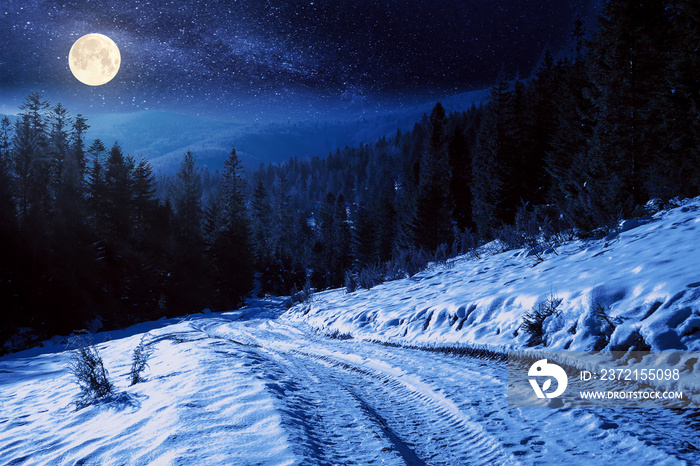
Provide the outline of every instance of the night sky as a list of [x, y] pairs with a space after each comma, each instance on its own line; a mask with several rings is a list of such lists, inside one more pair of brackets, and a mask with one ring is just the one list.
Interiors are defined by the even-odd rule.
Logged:
[[[566, 53], [573, 15], [590, 16], [592, 0], [388, 0], [381, 2], [362, 0], [225, 0], [3, 0], [0, 9], [0, 112], [12, 113], [30, 91], [40, 91], [53, 102], [61, 101], [75, 113], [131, 112], [141, 110], [162, 110], [267, 119], [355, 113], [371, 108], [377, 109], [479, 89], [493, 83], [500, 69], [510, 76], [528, 76], [547, 45], [557, 53]], [[70, 73], [67, 58], [71, 45], [79, 37], [94, 31], [111, 37], [121, 49], [122, 61], [120, 72], [112, 82], [95, 88], [81, 84]]]

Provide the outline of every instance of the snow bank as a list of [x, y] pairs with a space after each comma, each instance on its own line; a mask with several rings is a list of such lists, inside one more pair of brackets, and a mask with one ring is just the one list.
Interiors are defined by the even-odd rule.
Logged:
[[[282, 423], [275, 398], [268, 390], [266, 381], [257, 376], [242, 352], [208, 339], [194, 328], [198, 320], [209, 320], [212, 316], [194, 315], [184, 319], [173, 319], [135, 326], [118, 332], [97, 335], [98, 348], [115, 386], [115, 394], [77, 411], [73, 403], [79, 391], [74, 378], [67, 369], [71, 353], [63, 347], [43, 347], [44, 355], [32, 350], [0, 358], [0, 398], [2, 405], [0, 416], [0, 450], [3, 462], [42, 464], [248, 464], [254, 459], [262, 464], [298, 464], [299, 458], [292, 450]], [[132, 353], [144, 330], [149, 330], [145, 342], [152, 351], [144, 382], [129, 386], [129, 377]], [[235, 321], [245, 319], [242, 312], [218, 315], [220, 319]]]
[[542, 321], [544, 341], [534, 349], [586, 351], [596, 349], [700, 350], [700, 197], [674, 209], [660, 212], [644, 220], [624, 221], [618, 230], [604, 239], [572, 242], [543, 255], [545, 261], [538, 263], [525, 249], [484, 256], [479, 260], [466, 256], [412, 277], [348, 294], [342, 289], [315, 294], [312, 303], [295, 306], [283, 317], [293, 321], [302, 321], [325, 333], [389, 341], [403, 344], [466, 345], [501, 352], [527, 349], [530, 337], [521, 327], [525, 315], [535, 307], [553, 298], [561, 299], [557, 312]]

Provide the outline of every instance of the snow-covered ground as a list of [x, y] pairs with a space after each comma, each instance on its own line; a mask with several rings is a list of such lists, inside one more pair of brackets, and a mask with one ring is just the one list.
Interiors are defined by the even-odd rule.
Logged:
[[373, 344], [356, 340], [333, 340], [317, 334], [303, 324], [292, 324], [268, 311], [280, 303], [267, 302], [240, 312], [191, 316], [187, 319], [164, 321], [150, 330], [146, 342], [153, 352], [142, 384], [127, 385], [131, 353], [143, 333], [130, 331], [97, 345], [116, 388], [114, 395], [79, 411], [71, 404], [79, 392], [67, 368], [69, 352], [8, 356], [0, 360], [0, 464], [345, 464], [604, 464], [623, 460], [659, 464], [692, 464], [698, 460], [698, 420], [695, 411], [651, 410], [512, 409], [507, 404], [507, 367], [501, 362]]
[[[326, 334], [350, 335], [356, 338], [387, 341], [408, 345], [468, 346], [502, 353], [526, 349], [529, 337], [522, 329], [523, 317], [536, 306], [552, 299], [562, 300], [557, 313], [542, 323], [547, 345], [539, 344], [533, 349], [552, 351], [626, 350], [641, 343], [653, 351], [672, 350], [700, 351], [700, 198], [695, 198], [674, 209], [662, 211], [647, 219], [625, 221], [616, 232], [603, 239], [571, 242], [541, 255], [546, 260], [539, 262], [526, 248], [495, 254], [484, 253], [478, 260], [471, 256], [463, 256], [442, 267], [420, 273], [409, 279], [385, 283], [370, 290], [361, 290], [348, 294], [342, 289], [315, 294], [312, 304], [294, 307], [289, 314], [290, 321], [302, 321]], [[700, 362], [686, 369], [684, 383], [700, 390]], [[602, 308], [615, 328], [609, 336], [610, 326], [597, 311]]]
[[[242, 311], [157, 321], [95, 336], [115, 391], [113, 395], [78, 411], [73, 403], [80, 392], [68, 368], [70, 353], [61, 342], [0, 358], [0, 464], [583, 464], [700, 464], [700, 410], [578, 409], [566, 405], [543, 410], [508, 407], [508, 365], [500, 358], [462, 356], [369, 342], [379, 340], [401, 345], [469, 346], [489, 349], [492, 355], [508, 350], [529, 351], [523, 331], [516, 333], [527, 310], [554, 295], [562, 300], [560, 315], [544, 321], [547, 345], [533, 350], [586, 350], [600, 340], [600, 323], [591, 308], [598, 301], [617, 326], [608, 344], [623, 346], [629, 335], [638, 333], [653, 350], [700, 350], [700, 198], [661, 214], [646, 222], [628, 223], [608, 239], [565, 245], [537, 265], [521, 250], [473, 259], [465, 257], [415, 277], [348, 294], [341, 290], [316, 294], [312, 302], [285, 311], [281, 299], [253, 301]], [[132, 352], [145, 332], [151, 355], [144, 382], [128, 386]], [[685, 360], [682, 379], [697, 377], [700, 367]]]

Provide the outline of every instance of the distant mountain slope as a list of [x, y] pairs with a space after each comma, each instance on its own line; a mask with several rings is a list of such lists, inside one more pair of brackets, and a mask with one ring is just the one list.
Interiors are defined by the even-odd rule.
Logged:
[[[152, 162], [156, 169], [167, 173], [175, 171], [184, 152], [188, 149], [192, 150], [200, 165], [206, 165], [211, 169], [220, 169], [232, 146], [236, 147], [246, 165], [254, 167], [261, 163], [282, 162], [293, 156], [301, 157], [324, 156], [336, 149], [374, 141], [383, 136], [393, 136], [398, 128], [402, 130], [411, 129], [424, 113], [429, 113], [435, 102], [430, 102], [392, 110], [383, 115], [349, 120], [297, 121], [266, 123], [240, 123], [201, 116], [161, 111], [147, 111], [135, 113], [107, 114], [93, 116], [87, 115], [90, 128], [87, 134], [88, 141], [99, 138], [109, 145], [118, 140], [126, 153], [136, 156], [141, 153]], [[488, 91], [480, 90], [448, 97], [442, 101], [448, 111], [459, 111], [468, 109], [473, 103], [479, 105], [486, 97]]]

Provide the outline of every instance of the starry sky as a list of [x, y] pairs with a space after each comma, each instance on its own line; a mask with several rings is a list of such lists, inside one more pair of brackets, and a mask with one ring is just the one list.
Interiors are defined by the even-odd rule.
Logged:
[[[592, 16], [594, 0], [303, 0], [3, 0], [0, 6], [0, 113], [11, 113], [30, 91], [39, 91], [53, 103], [60, 101], [72, 111], [86, 114], [162, 110], [269, 120], [354, 114], [470, 91], [490, 85], [501, 70], [509, 76], [528, 76], [547, 45], [557, 53], [566, 53], [573, 15]], [[118, 44], [123, 61], [117, 78], [104, 86], [92, 87], [81, 84], [70, 73], [67, 56], [75, 39], [92, 31], [107, 35]]]

